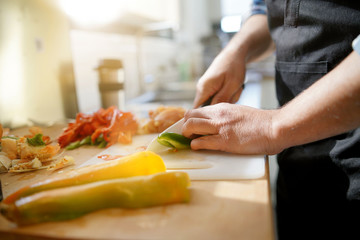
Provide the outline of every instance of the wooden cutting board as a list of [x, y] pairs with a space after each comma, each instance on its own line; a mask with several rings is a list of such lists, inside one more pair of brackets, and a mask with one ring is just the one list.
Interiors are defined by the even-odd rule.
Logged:
[[[207, 151], [203, 150], [199, 151], [183, 150], [176, 152], [170, 150], [160, 154], [164, 161], [168, 171], [179, 170], [187, 172], [192, 180], [225, 180], [248, 179], [253, 179], [262, 177], [265, 173], [265, 159], [263, 155], [252, 155], [248, 156], [235, 154], [226, 153], [218, 151]], [[146, 147], [157, 134], [152, 134], [148, 135], [134, 136], [132, 144], [128, 145], [118, 144], [113, 145], [90, 159], [80, 166], [84, 166], [103, 162], [105, 161], [98, 156], [109, 154], [110, 155], [125, 155], [139, 151], [143, 151]]]
[[[179, 204], [143, 209], [132, 210], [118, 209], [106, 209], [88, 214], [82, 217], [69, 221], [45, 223], [21, 227], [16, 226], [0, 215], [0, 239], [112, 239], [255, 239], [274, 239], [271, 204], [269, 190], [268, 167], [267, 161], [265, 161], [265, 176], [252, 180], [222, 181], [193, 181], [191, 185], [191, 201], [187, 204]], [[156, 134], [151, 136], [136, 136], [132, 145], [115, 145], [103, 151], [93, 146], [86, 146], [64, 153], [73, 156], [76, 160], [76, 165], [57, 171], [49, 171], [43, 170], [24, 173], [6, 173], [0, 174], [3, 191], [5, 197], [22, 187], [31, 183], [45, 180], [50, 177], [58, 175], [76, 168], [87, 161], [88, 165], [102, 160], [95, 157], [105, 153], [124, 154], [144, 150], [146, 146]], [[237, 160], [243, 162], [250, 172], [249, 163], [260, 168], [256, 170], [260, 175], [263, 165], [259, 166], [255, 163], [264, 163], [263, 158], [259, 156], [260, 161], [250, 160], [245, 156], [237, 156]], [[56, 137], [64, 126], [47, 128], [45, 133]], [[238, 170], [228, 168], [231, 173]], [[166, 164], [168, 164], [168, 160], [164, 157]], [[24, 133], [19, 131], [19, 135]]]

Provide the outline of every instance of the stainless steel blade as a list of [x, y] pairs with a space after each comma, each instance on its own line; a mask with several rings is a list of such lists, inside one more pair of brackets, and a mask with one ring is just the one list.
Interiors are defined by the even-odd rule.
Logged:
[[[169, 147], [167, 147], [158, 143], [157, 138], [156, 136], [150, 143], [147, 148], [147, 149], [145, 150], [150, 151], [157, 153], [163, 152], [169, 150]], [[170, 132], [175, 133], [182, 134], [182, 127], [184, 123], [184, 117], [177, 122], [162, 132]]]

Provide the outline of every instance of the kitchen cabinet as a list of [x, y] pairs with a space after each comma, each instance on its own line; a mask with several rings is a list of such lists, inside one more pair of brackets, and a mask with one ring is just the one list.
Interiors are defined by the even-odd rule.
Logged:
[[[134, 210], [114, 209], [107, 209], [91, 213], [82, 217], [70, 221], [58, 222], [52, 222], [21, 227], [16, 226], [0, 216], [0, 239], [110, 239], [249, 239], [274, 239], [274, 232], [273, 217], [270, 196], [268, 164], [266, 160], [266, 175], [258, 179], [246, 180], [220, 181], [192, 181], [191, 190], [191, 201], [187, 204], [179, 204]], [[3, 192], [5, 196], [25, 185], [69, 170], [80, 165], [103, 150], [95, 147], [84, 147], [65, 153], [74, 157], [77, 165], [55, 172], [43, 170], [19, 174], [7, 173], [0, 175]], [[55, 125], [44, 129], [44, 133], [54, 138], [60, 134], [65, 125]], [[27, 129], [21, 128], [12, 133], [20, 135], [26, 133]]]

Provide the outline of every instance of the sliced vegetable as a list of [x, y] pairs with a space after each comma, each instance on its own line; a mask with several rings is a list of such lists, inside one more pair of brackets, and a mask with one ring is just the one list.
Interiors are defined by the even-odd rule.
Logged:
[[80, 141], [76, 141], [71, 143], [64, 148], [67, 150], [73, 150], [80, 147], [81, 146]]
[[179, 150], [186, 149], [190, 149], [190, 144], [192, 139], [190, 139], [180, 134], [167, 132], [164, 132], [158, 136], [157, 141], [161, 144], [165, 146]]
[[75, 185], [79, 185], [97, 181], [111, 179], [128, 177], [144, 175], [148, 175], [165, 171], [166, 169], [164, 162], [160, 156], [150, 151], [144, 151], [125, 156], [117, 160], [107, 162], [76, 169], [63, 175], [59, 175], [53, 178], [47, 179], [43, 181], [26, 186], [13, 193], [3, 200], [4, 203], [9, 204], [13, 203], [18, 199], [41, 191]]
[[0, 173], [5, 172], [9, 171], [8, 170], [11, 166], [12, 160], [10, 158], [9, 159], [5, 153], [1, 153], [0, 151]]
[[97, 210], [108, 208], [142, 208], [177, 203], [189, 202], [190, 198], [190, 192], [188, 188], [190, 184], [189, 175], [184, 172], [165, 172], [146, 176], [138, 176], [129, 178], [108, 180], [91, 183], [78, 186], [68, 187], [40, 192], [35, 194], [18, 200], [14, 203], [10, 205], [0, 204], [0, 211], [6, 218], [20, 225], [32, 224], [49, 221], [58, 221], [72, 219]]
[[99, 143], [98, 147], [101, 148], [103, 148], [107, 146], [107, 141], [103, 140]]
[[[138, 124], [133, 114], [129, 112], [123, 112], [113, 106], [106, 109], [102, 109], [92, 114], [77, 113], [75, 123], [69, 123], [68, 127], [64, 131], [58, 138], [58, 141], [61, 147], [65, 147], [71, 143], [85, 138], [86, 137], [91, 136], [92, 143], [95, 143], [96, 139], [101, 135], [108, 144], [105, 146], [109, 146], [118, 142], [128, 144], [126, 143], [131, 143], [133, 135], [137, 132]], [[103, 142], [101, 146], [105, 145]]]
[[80, 141], [80, 146], [86, 145], [90, 145], [91, 143], [91, 136], [88, 136], [86, 137]]
[[20, 137], [12, 136], [3, 136], [2, 139], [9, 139], [18, 140], [19, 138]]
[[46, 145], [44, 141], [43, 140], [43, 134], [39, 133], [40, 134], [36, 134], [33, 138], [27, 138], [27, 143], [32, 146], [44, 146]]
[[57, 160], [47, 167], [47, 170], [56, 170], [61, 169], [70, 165], [73, 165], [75, 162], [74, 158], [71, 156], [65, 156]]
[[64, 148], [67, 150], [73, 150], [80, 147], [84, 145], [90, 145], [92, 144], [91, 140], [91, 136], [88, 136], [86, 137], [80, 141], [81, 140], [76, 141], [71, 143]]
[[26, 172], [31, 171], [38, 170], [43, 168], [42, 162], [36, 157], [33, 160], [21, 163], [19, 163], [9, 169], [9, 172]]

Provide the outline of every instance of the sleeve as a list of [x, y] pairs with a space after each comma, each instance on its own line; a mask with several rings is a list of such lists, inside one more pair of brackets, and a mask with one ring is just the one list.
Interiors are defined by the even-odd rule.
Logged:
[[252, 2], [251, 11], [251, 15], [262, 14], [266, 15], [267, 14], [267, 10], [265, 2], [265, 0], [253, 0]]

